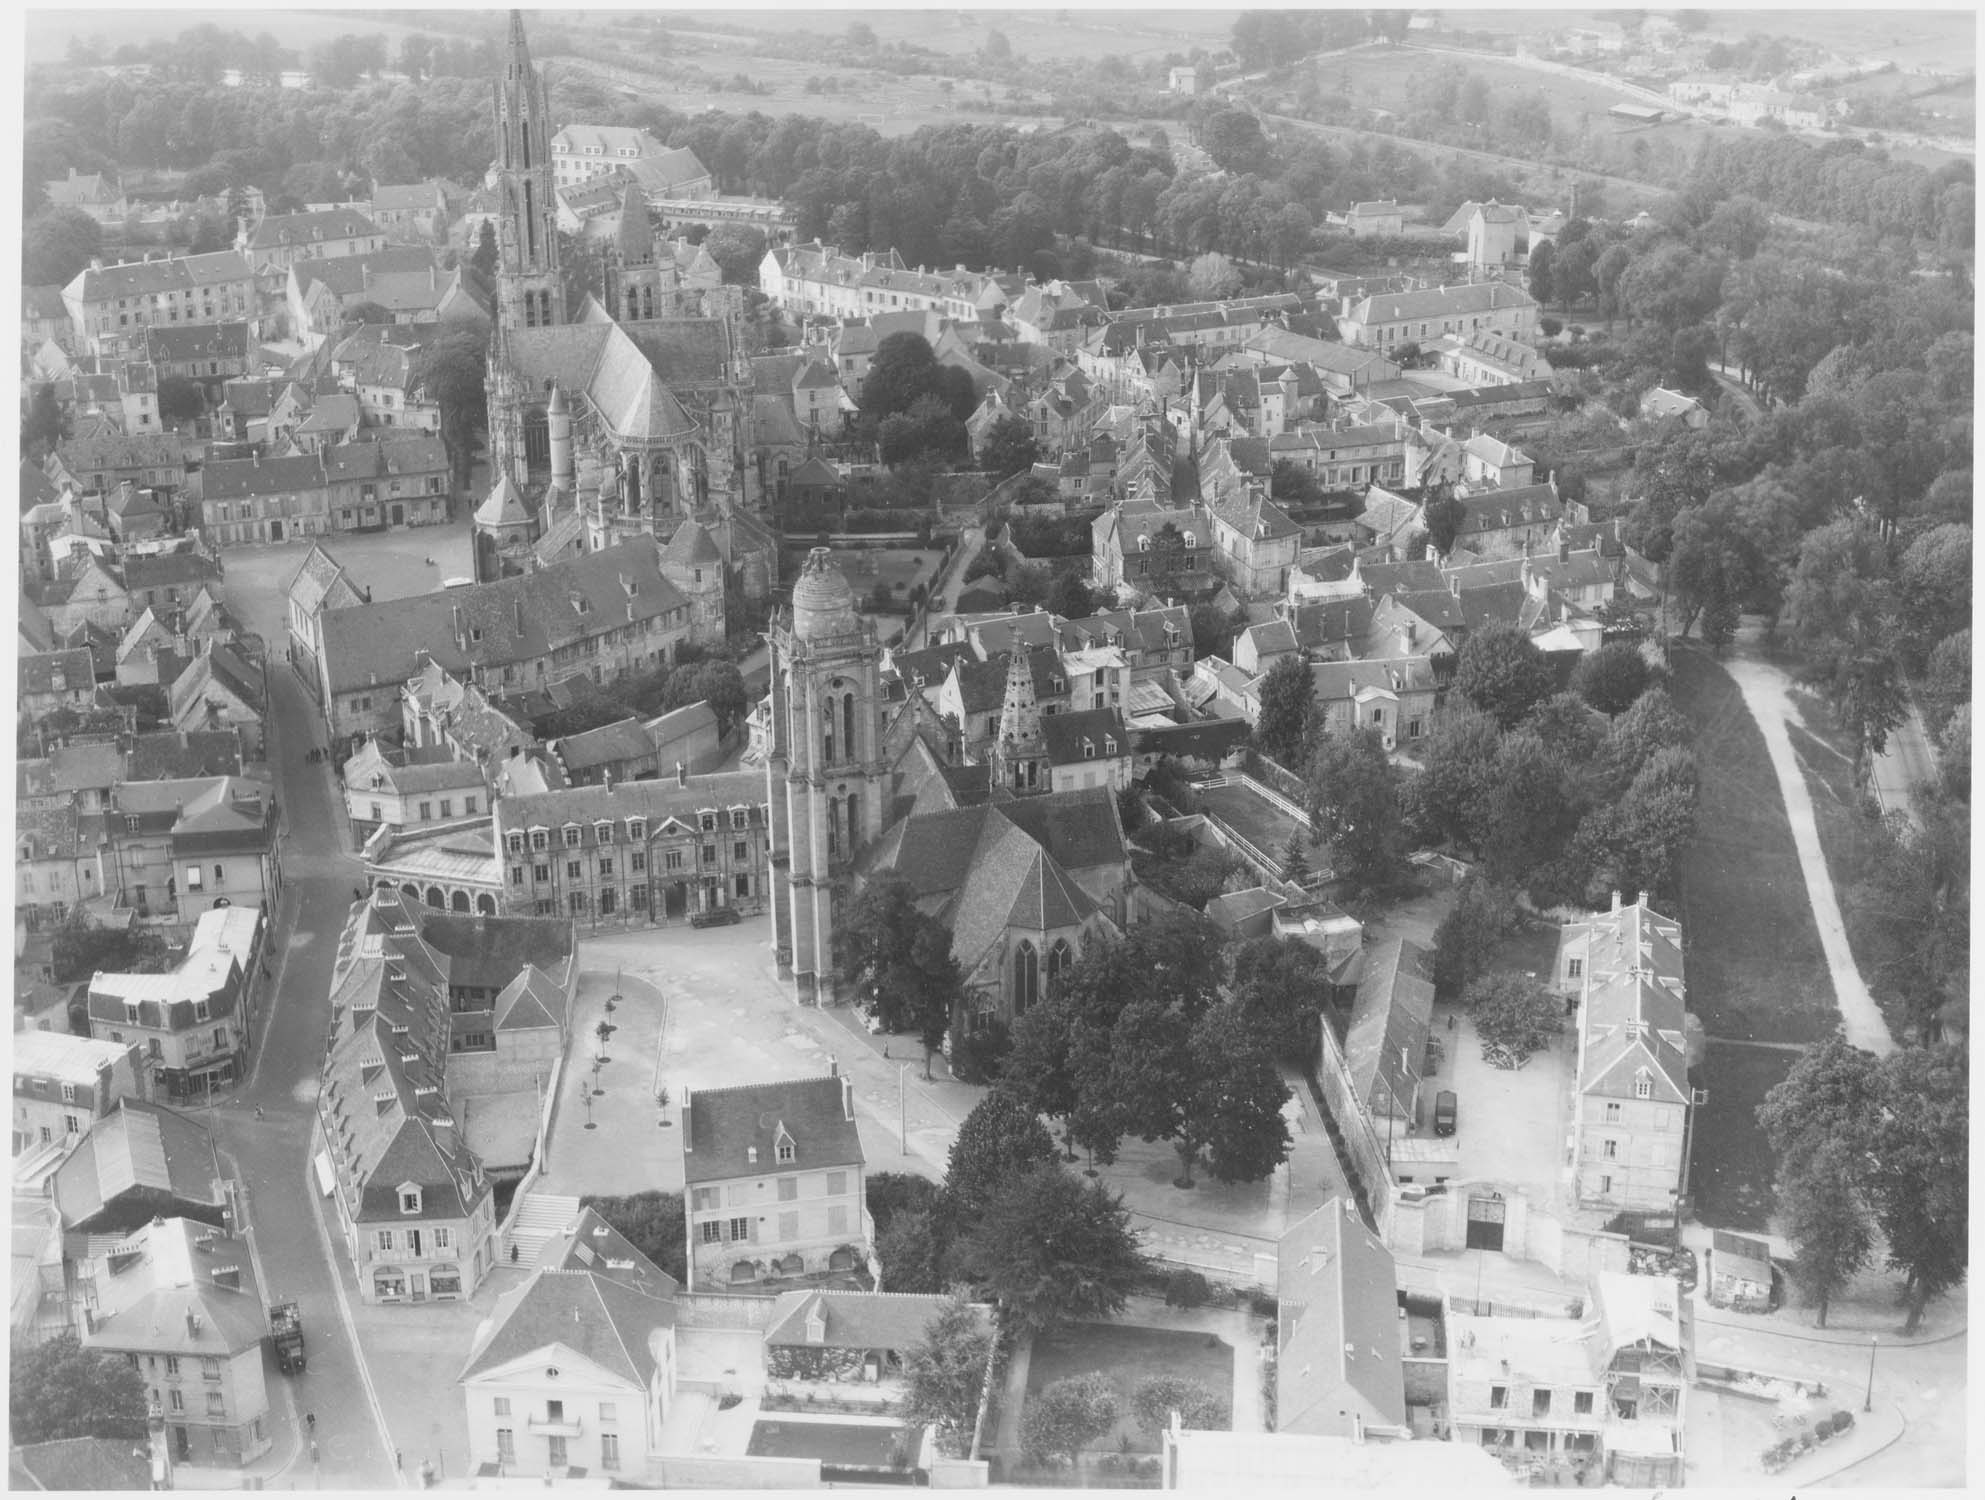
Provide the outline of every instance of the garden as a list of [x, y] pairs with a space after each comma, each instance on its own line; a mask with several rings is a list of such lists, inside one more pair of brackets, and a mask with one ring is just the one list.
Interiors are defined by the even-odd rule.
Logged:
[[[1157, 1454], [1164, 1416], [1148, 1427], [1150, 1412], [1139, 1412], [1138, 1393], [1151, 1381], [1170, 1378], [1204, 1390], [1213, 1400], [1193, 1412], [1195, 1426], [1230, 1430], [1235, 1354], [1233, 1347], [1218, 1335], [1125, 1324], [1075, 1323], [1038, 1337], [1033, 1344], [1027, 1380], [1027, 1409], [1021, 1414], [1024, 1444], [1028, 1415], [1049, 1389], [1066, 1380], [1095, 1376], [1105, 1383], [1114, 1401], [1109, 1424], [1080, 1445], [1083, 1452], [1116, 1456]], [[1166, 1394], [1177, 1400], [1182, 1392], [1168, 1389]]]

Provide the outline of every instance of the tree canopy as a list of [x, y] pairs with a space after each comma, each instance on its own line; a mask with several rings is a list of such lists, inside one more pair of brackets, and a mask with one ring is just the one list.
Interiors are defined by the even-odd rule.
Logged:
[[81, 1438], [144, 1441], [148, 1402], [142, 1375], [125, 1356], [82, 1347], [74, 1332], [66, 1332], [39, 1344], [17, 1344], [12, 1348], [9, 1386], [10, 1440], [17, 1445]]
[[1122, 1312], [1128, 1296], [1145, 1273], [1145, 1261], [1121, 1198], [1099, 1183], [1086, 1180], [1051, 1162], [1014, 1175], [1000, 1187], [971, 1238], [968, 1258], [986, 1288], [1014, 1321], [1038, 1333], [1066, 1322], [1099, 1319]]

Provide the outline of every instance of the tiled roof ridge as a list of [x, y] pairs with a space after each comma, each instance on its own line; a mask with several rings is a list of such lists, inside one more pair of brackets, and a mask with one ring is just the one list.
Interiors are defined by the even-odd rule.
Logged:
[[769, 1080], [754, 1083], [730, 1085], [713, 1088], [697, 1088], [693, 1090], [693, 1097], [700, 1100], [715, 1095], [724, 1095], [840, 1079], [848, 1075], [831, 1072], [802, 1078]]

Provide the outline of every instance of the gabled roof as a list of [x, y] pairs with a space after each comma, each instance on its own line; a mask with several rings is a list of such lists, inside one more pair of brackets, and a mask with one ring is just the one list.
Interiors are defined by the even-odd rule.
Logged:
[[[98, 1310], [94, 1329], [81, 1337], [85, 1347], [122, 1352], [228, 1357], [259, 1347], [268, 1328], [247, 1245], [195, 1220], [172, 1218], [151, 1222], [126, 1235], [89, 1238], [86, 1258], [95, 1264]], [[217, 1280], [215, 1271], [233, 1273]]]
[[676, 1309], [673, 1297], [657, 1297], [612, 1279], [583, 1271], [541, 1270], [501, 1303], [492, 1315], [493, 1328], [473, 1352], [457, 1380], [462, 1383], [539, 1351], [567, 1350], [626, 1382], [635, 1391], [647, 1393], [658, 1367], [651, 1336], [675, 1323]]
[[544, 1244], [539, 1253], [538, 1267], [545, 1270], [583, 1272], [614, 1281], [653, 1297], [668, 1298], [681, 1288], [679, 1282], [664, 1272], [591, 1207], [582, 1207], [572, 1224]]
[[1129, 736], [1120, 710], [1113, 706], [1045, 716], [1041, 722], [1042, 735], [1050, 762], [1058, 766], [1111, 756], [1127, 756], [1130, 752]]
[[182, 1206], [178, 1211], [213, 1213], [227, 1201], [219, 1186], [212, 1143], [206, 1131], [192, 1118], [150, 1102], [124, 1097], [93, 1123], [81, 1142], [55, 1174], [53, 1192], [67, 1227], [118, 1227], [92, 1223], [107, 1210], [115, 1211], [119, 1200], [134, 1194], [124, 1211], [145, 1219], [161, 1211], [159, 1199], [170, 1199]]
[[[949, 1299], [942, 1295], [808, 1290], [783, 1293], [778, 1299], [764, 1337], [766, 1347], [806, 1346], [852, 1350], [906, 1351], [924, 1342], [928, 1326], [949, 1304]], [[975, 1304], [972, 1309], [988, 1332], [992, 1327], [991, 1308]], [[809, 1321], [823, 1324], [823, 1336], [817, 1340], [808, 1336]]]
[[1369, 946], [1345, 1043], [1345, 1058], [1361, 1102], [1372, 1108], [1382, 1096], [1393, 1110], [1404, 1112], [1411, 1110], [1413, 1090], [1421, 1078], [1426, 1041], [1433, 1007], [1432, 954], [1408, 939], [1394, 938]]
[[266, 216], [256, 227], [249, 241], [250, 248], [260, 250], [294, 245], [303, 246], [329, 239], [334, 240], [375, 235], [380, 232], [370, 219], [355, 210], [336, 209], [325, 211]]
[[693, 1091], [683, 1100], [684, 1182], [696, 1185], [770, 1171], [779, 1165], [775, 1149], [781, 1134], [790, 1138], [794, 1151], [792, 1167], [809, 1170], [837, 1167], [860, 1167], [865, 1160], [854, 1117], [852, 1080], [833, 1074], [818, 1077]]
[[1297, 643], [1305, 649], [1318, 649], [1363, 638], [1370, 625], [1373, 609], [1372, 600], [1362, 597], [1298, 603], [1292, 607], [1290, 623]]
[[1395, 1268], [1392, 1254], [1359, 1218], [1353, 1201], [1335, 1196], [1280, 1237], [1277, 1247], [1277, 1331], [1276, 1392], [1277, 1432], [1362, 1437], [1361, 1424], [1404, 1426], [1407, 1420]]
[[1679, 924], [1655, 912], [1643, 899], [1565, 928], [1560, 944], [1582, 941], [1585, 954], [1584, 1002], [1581, 1009], [1579, 1086], [1582, 1092], [1609, 1097], [1633, 1097], [1636, 1073], [1647, 1072], [1658, 1096], [1672, 1103], [1690, 1099], [1687, 1071], [1683, 958]]

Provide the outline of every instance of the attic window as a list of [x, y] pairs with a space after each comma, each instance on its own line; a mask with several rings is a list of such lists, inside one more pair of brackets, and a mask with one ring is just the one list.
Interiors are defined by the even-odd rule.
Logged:
[[1083, 741], [1083, 754], [1085, 759], [1095, 759], [1096, 749], [1094, 741], [1086, 737]]
[[574, 848], [579, 847], [581, 840], [581, 829], [576, 825], [565, 825], [563, 831], [565, 847]]
[[1116, 743], [1113, 736], [1107, 736], [1104, 742], [1106, 756], [1113, 756], [1117, 753], [1116, 748]]
[[1190, 532], [1186, 532], [1184, 539], [1184, 543], [1187, 548], [1192, 548], [1196, 546], [1196, 535]]
[[595, 825], [596, 844], [608, 845], [613, 843], [613, 825], [607, 821], [601, 821]]
[[639, 842], [645, 839], [645, 821], [638, 818], [628, 819], [628, 836], [630, 841]]
[[402, 1188], [398, 1194], [399, 1206], [402, 1214], [418, 1214], [421, 1210], [421, 1191], [417, 1188]]
[[1139, 547], [1140, 551], [1149, 551], [1151, 544], [1149, 536], [1139, 537]]
[[749, 814], [748, 809], [742, 808], [731, 809], [731, 824], [734, 829], [743, 829], [748, 826]]
[[1651, 1097], [1652, 1089], [1651, 1078], [1646, 1069], [1636, 1070], [1634, 1081], [1634, 1090], [1636, 1099], [1647, 1099]]

